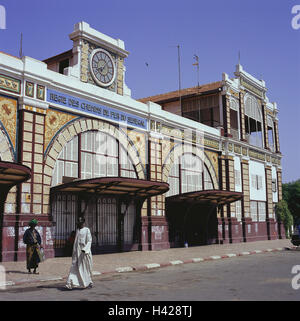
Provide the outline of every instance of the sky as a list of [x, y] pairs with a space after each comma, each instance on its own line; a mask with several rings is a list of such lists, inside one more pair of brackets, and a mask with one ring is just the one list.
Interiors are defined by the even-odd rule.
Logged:
[[180, 45], [181, 88], [197, 86], [197, 71], [194, 62], [194, 55], [199, 56], [199, 73], [200, 83], [207, 83], [221, 80], [224, 71], [232, 78], [240, 54], [240, 62], [244, 69], [257, 78], [265, 80], [268, 90], [267, 95], [270, 101], [278, 104], [279, 116], [280, 145], [283, 156], [283, 183], [300, 179], [300, 137], [299, 133], [300, 121], [300, 29], [293, 28], [292, 20], [297, 15], [292, 13], [292, 8], [296, 5], [300, 5], [300, 0], [172, 0], [111, 0], [107, 1], [97, 0], [42, 0], [0, 0], [0, 4], [6, 9], [6, 29], [0, 29], [0, 51], [19, 56], [21, 32], [23, 36], [23, 54], [39, 60], [43, 60], [72, 48], [72, 41], [68, 38], [75, 24], [80, 21], [85, 21], [93, 28], [114, 38], [124, 40], [125, 48], [131, 54], [125, 59], [126, 73], [126, 84], [131, 89], [133, 98], [137, 99], [178, 89], [178, 55], [177, 46]]

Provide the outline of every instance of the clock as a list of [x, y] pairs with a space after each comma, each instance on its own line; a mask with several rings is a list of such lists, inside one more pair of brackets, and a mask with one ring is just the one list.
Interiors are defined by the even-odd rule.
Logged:
[[95, 82], [101, 86], [106, 87], [110, 86], [113, 82], [115, 80], [116, 74], [116, 69], [114, 61], [112, 57], [106, 50], [102, 49], [96, 49], [91, 52], [89, 63], [90, 61], [90, 70], [93, 78]]

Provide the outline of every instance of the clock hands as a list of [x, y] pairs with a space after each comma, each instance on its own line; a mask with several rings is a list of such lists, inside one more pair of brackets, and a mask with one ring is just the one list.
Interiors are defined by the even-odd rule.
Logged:
[[[106, 62], [103, 60], [101, 60], [101, 66], [99, 63], [99, 70], [101, 74], [107, 74], [108, 72], [108, 62]], [[104, 66], [103, 64], [104, 61]]]
[[[103, 65], [105, 66], [99, 68], [101, 73], [103, 73], [103, 71], [108, 69], [107, 66], [107, 64]], [[105, 73], [107, 73], [106, 71]]]
[[115, 68], [114, 63], [112, 59], [108, 53], [101, 49], [97, 49], [94, 54], [92, 52], [91, 54], [91, 58], [90, 62], [92, 70], [92, 75], [94, 79], [99, 85], [107, 87], [108, 85], [112, 83], [115, 77]]

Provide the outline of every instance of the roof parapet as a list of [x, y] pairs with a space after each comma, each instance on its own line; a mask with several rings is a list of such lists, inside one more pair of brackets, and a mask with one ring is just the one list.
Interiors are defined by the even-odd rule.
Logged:
[[125, 50], [125, 46], [124, 41], [110, 37], [90, 27], [89, 23], [82, 21], [75, 24], [74, 27], [74, 31], [68, 37], [75, 42], [80, 39], [85, 39], [92, 42], [97, 45], [108, 48], [108, 49], [122, 57], [125, 58], [128, 56], [129, 52]]

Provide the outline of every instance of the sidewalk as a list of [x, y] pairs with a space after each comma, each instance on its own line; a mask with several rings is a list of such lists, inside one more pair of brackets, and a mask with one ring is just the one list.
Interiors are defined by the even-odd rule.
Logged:
[[[273, 251], [281, 251], [287, 248], [291, 249], [294, 248], [289, 239], [279, 240], [263, 241], [244, 243], [239, 243], [219, 245], [212, 245], [184, 248], [178, 248], [159, 251], [144, 251], [93, 255], [93, 263], [94, 279], [102, 275], [112, 273], [117, 273], [135, 271], [141, 271], [154, 268], [159, 268], [178, 264], [197, 263], [208, 260], [212, 260], [230, 258], [234, 259], [235, 256], [256, 254], [260, 254]], [[32, 286], [37, 283], [44, 282], [64, 281], [68, 274], [71, 264], [71, 257], [63, 257], [61, 258], [51, 258], [40, 264], [38, 275], [28, 274], [26, 268], [26, 262], [4, 262], [0, 264], [6, 271], [6, 277], [3, 283], [3, 276], [0, 280], [0, 289], [8, 289], [18, 285], [27, 286]]]

